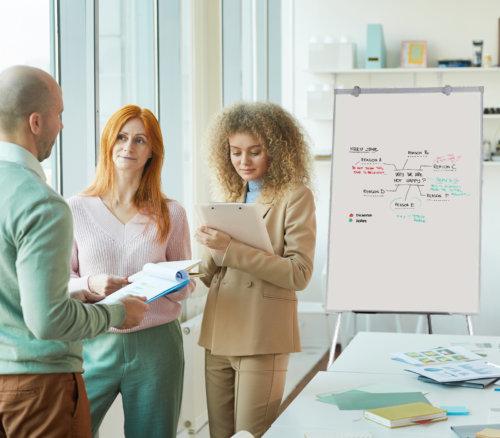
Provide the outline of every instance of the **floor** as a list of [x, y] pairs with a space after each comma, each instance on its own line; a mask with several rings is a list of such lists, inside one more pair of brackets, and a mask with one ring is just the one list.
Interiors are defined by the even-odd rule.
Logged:
[[[307, 303], [300, 303], [301, 312], [299, 317], [302, 345], [302, 352], [291, 354], [289, 364], [282, 406], [282, 411], [289, 404], [318, 371], [326, 369], [327, 355], [331, 340], [331, 322], [325, 316], [321, 303]], [[123, 438], [123, 413], [121, 405], [121, 399], [119, 395], [103, 422], [100, 432], [100, 438]], [[177, 438], [209, 438], [208, 424], [200, 428], [197, 433], [193, 433], [191, 428], [185, 428], [177, 434]], [[201, 423], [207, 419], [202, 416]], [[192, 400], [196, 405], [196, 398]], [[196, 393], [196, 397], [202, 396]]]
[[[321, 370], [325, 370], [328, 357], [328, 350], [323, 347], [305, 347], [302, 352], [292, 354], [290, 359], [282, 406], [281, 411], [285, 408], [316, 373]], [[208, 424], [196, 434], [191, 436], [196, 436], [196, 438], [209, 438]]]

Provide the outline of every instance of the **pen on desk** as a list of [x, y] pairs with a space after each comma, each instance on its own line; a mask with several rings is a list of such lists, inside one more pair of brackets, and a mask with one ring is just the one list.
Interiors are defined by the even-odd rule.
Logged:
[[495, 387], [494, 391], [500, 391], [500, 387], [496, 388]]

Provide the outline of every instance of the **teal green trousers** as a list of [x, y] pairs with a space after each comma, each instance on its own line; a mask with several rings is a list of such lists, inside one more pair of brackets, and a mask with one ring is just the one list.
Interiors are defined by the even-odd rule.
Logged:
[[167, 324], [135, 332], [124, 334], [108, 333], [84, 342], [84, 377], [90, 405], [92, 424], [92, 432], [95, 437], [106, 413], [119, 393], [122, 397], [124, 413], [124, 429], [126, 438], [168, 438], [176, 436], [182, 397], [184, 362], [182, 339], [179, 322], [175, 320]]

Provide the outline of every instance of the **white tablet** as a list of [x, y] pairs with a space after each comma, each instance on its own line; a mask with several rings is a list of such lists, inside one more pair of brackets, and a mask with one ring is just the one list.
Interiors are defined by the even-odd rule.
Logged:
[[[257, 204], [233, 203], [212, 203], [210, 204], [201, 204], [196, 206], [196, 210], [199, 216], [201, 224], [224, 232], [228, 234], [233, 238], [252, 247], [265, 251], [272, 254], [274, 253], [264, 220], [258, 208]], [[221, 251], [210, 250], [216, 264], [221, 267], [223, 255]]]

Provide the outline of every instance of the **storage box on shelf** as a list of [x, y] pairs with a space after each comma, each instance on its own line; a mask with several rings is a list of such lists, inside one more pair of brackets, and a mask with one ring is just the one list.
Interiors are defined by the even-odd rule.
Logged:
[[335, 42], [331, 36], [321, 37], [314, 36], [310, 38], [309, 45], [309, 68], [312, 70], [323, 70], [346, 69], [351, 69], [355, 67], [356, 51], [356, 44], [344, 41]]

